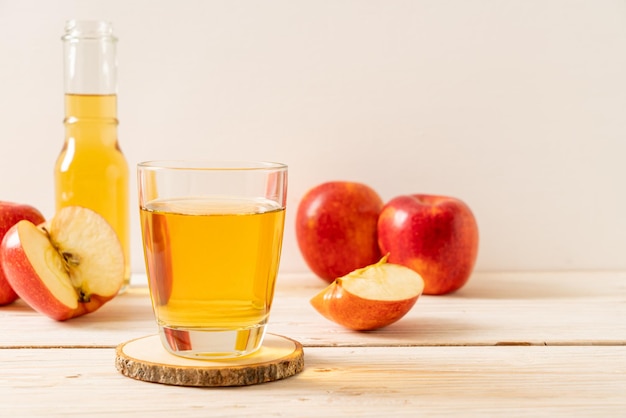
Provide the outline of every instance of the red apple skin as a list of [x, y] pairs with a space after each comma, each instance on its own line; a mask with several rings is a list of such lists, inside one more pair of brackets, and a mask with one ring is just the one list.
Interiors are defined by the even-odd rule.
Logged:
[[16, 224], [7, 231], [0, 245], [0, 252], [4, 260], [2, 268], [9, 283], [15, 292], [34, 310], [58, 321], [62, 321], [92, 312], [111, 299], [114, 295], [110, 297], [102, 297], [98, 295], [92, 294], [89, 302], [78, 303], [77, 308], [69, 307], [58, 301], [43, 283], [29, 261], [27, 256], [21, 244]]
[[389, 253], [388, 262], [403, 265], [412, 269], [422, 276], [425, 283], [424, 294], [433, 295], [441, 295], [456, 291], [468, 281], [473, 270], [478, 253], [479, 233], [477, 222], [470, 208], [458, 198], [443, 196], [420, 194], [398, 196], [386, 203], [378, 219], [378, 241], [382, 253]]
[[[43, 223], [45, 219], [41, 212], [37, 209], [30, 205], [4, 201], [0, 201], [0, 242], [9, 229], [20, 220], [28, 220], [37, 225]], [[17, 294], [12, 288], [5, 276], [2, 268], [0, 267], [0, 305], [5, 305], [11, 303], [19, 298]], [[3, 262], [0, 257], [0, 266]]]
[[323, 291], [319, 293], [310, 300], [311, 305], [321, 314], [328, 319], [347, 328], [357, 331], [370, 331], [387, 326], [399, 320], [409, 312], [418, 299], [419, 295], [408, 299], [393, 301], [364, 299], [347, 291], [335, 281]]
[[342, 181], [334, 181], [321, 184], [309, 190], [302, 198], [297, 209], [295, 230], [298, 244], [302, 255], [309, 268], [319, 277], [330, 283], [337, 278], [357, 269], [376, 262], [381, 258], [377, 237], [377, 220], [383, 206], [383, 202], [379, 195], [370, 187], [361, 183]]

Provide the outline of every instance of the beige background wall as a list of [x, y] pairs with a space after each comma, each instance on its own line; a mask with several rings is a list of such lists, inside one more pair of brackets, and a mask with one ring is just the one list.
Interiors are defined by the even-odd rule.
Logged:
[[[62, 62], [61, 36], [65, 19], [77, 18], [112, 20], [119, 42], [119, 131], [121, 144], [133, 170], [138, 161], [157, 158], [256, 159], [278, 160], [290, 164], [289, 205], [282, 270], [294, 272], [307, 270], [295, 242], [293, 216], [300, 197], [308, 188], [327, 180], [354, 180], [372, 185], [385, 200], [400, 194], [420, 192], [449, 194], [462, 198], [473, 208], [482, 231], [478, 270], [626, 269], [626, 1], [507, 0], [387, 1], [182, 1], [178, 0], [36, 1], [0, 0], [0, 199], [27, 202], [39, 207], [48, 217], [53, 213], [52, 168], [63, 141]], [[137, 209], [132, 205], [134, 271], [144, 272]], [[135, 176], [131, 180], [133, 204], [137, 201]]]

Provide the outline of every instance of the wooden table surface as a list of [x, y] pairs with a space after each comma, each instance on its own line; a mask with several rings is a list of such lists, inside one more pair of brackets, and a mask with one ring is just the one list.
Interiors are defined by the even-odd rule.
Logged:
[[309, 274], [280, 276], [268, 331], [298, 340], [304, 345], [305, 367], [301, 373], [288, 379], [249, 387], [201, 388], [169, 386], [130, 379], [115, 371], [115, 346], [129, 340], [157, 333], [144, 277], [134, 277], [137, 284], [93, 314], [59, 323], [36, 313], [20, 301], [0, 309], [0, 416], [57, 416], [216, 417], [220, 416], [349, 417], [422, 416], [626, 416], [626, 272], [583, 272], [517, 273], [477, 273], [462, 290], [447, 296], [422, 296], [410, 313], [399, 322], [379, 331], [362, 333], [346, 330], [321, 317], [307, 301], [326, 284]]

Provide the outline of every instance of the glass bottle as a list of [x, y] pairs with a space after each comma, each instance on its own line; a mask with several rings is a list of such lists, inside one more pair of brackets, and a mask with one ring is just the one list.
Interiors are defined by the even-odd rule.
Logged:
[[128, 164], [119, 146], [117, 135], [117, 82], [116, 39], [109, 22], [72, 20], [67, 22], [62, 40], [64, 45], [65, 137], [64, 145], [57, 159], [54, 169], [56, 209], [71, 205], [78, 205], [90, 208], [104, 216], [116, 231], [125, 252], [126, 264], [123, 292], [130, 282], [129, 176]]

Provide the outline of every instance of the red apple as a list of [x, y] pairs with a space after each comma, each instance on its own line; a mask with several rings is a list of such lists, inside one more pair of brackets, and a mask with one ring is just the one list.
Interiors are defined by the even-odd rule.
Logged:
[[322, 183], [308, 191], [301, 199], [296, 214], [296, 238], [304, 260], [312, 271], [321, 278], [329, 282], [354, 270], [374, 263], [382, 257], [377, 242], [377, 220], [383, 205], [381, 198], [371, 187], [360, 183], [340, 181]]
[[407, 266], [421, 275], [425, 283], [424, 294], [435, 295], [445, 294], [459, 289], [468, 281], [476, 261], [479, 241], [478, 226], [474, 216], [469, 207], [459, 199], [452, 197], [418, 194], [395, 197], [385, 205], [378, 220], [378, 238], [381, 251], [389, 254], [389, 262]]
[[64, 320], [92, 312], [98, 309], [117, 294], [124, 280], [124, 252], [114, 230], [101, 215], [87, 208], [76, 206], [62, 208], [50, 221], [38, 226], [27, 220], [20, 221], [7, 232], [0, 246], [0, 253], [3, 261], [2, 267], [8, 281], [16, 293], [35, 310], [57, 320]]
[[311, 305], [326, 318], [350, 329], [361, 331], [378, 329], [391, 324], [399, 320], [413, 307], [423, 290], [424, 282], [418, 274], [409, 268], [399, 265], [387, 263], [385, 257], [377, 263], [354, 271], [343, 277], [339, 278], [310, 300]]
[[[30, 205], [4, 201], [0, 201], [0, 241], [11, 227], [21, 220], [27, 220], [35, 224], [43, 223], [46, 220], [39, 210]], [[0, 305], [8, 304], [18, 299], [18, 296], [7, 281], [1, 267], [0, 268]], [[0, 266], [3, 260], [0, 257]]]

